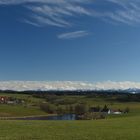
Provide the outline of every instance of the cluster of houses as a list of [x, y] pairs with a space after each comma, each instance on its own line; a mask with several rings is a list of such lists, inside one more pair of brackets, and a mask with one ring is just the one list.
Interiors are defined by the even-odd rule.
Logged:
[[5, 96], [0, 96], [0, 104], [20, 104], [24, 103], [24, 100], [11, 97]]
[[112, 114], [119, 115], [124, 113], [128, 113], [129, 111], [129, 109], [128, 108], [124, 110], [116, 109], [115, 110], [113, 109], [108, 108], [105, 104], [104, 108], [101, 109], [100, 107], [92, 107], [90, 108], [90, 112], [99, 112], [107, 114]]

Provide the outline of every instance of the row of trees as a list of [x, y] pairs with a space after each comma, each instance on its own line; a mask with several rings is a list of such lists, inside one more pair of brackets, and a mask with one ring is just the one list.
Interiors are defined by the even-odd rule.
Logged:
[[85, 113], [89, 111], [89, 107], [85, 104], [78, 104], [74, 106], [75, 105], [70, 105], [62, 106], [58, 105], [60, 106], [53, 105], [55, 104], [46, 103], [42, 103], [41, 105], [40, 103], [40, 108], [44, 111], [50, 114], [75, 114], [80, 115]]
[[[80, 119], [102, 119], [106, 117], [108, 113], [109, 108], [108, 108], [106, 104], [104, 107], [96, 106], [98, 107], [90, 107], [86, 104], [81, 103], [83, 104], [70, 105], [60, 106], [60, 105], [58, 106], [53, 104], [47, 103], [42, 103], [41, 105], [40, 103], [40, 108], [44, 111], [50, 114], [74, 114]], [[129, 111], [130, 111], [128, 107], [126, 107], [123, 111], [119, 109], [117, 110], [123, 113], [129, 113]]]
[[85, 104], [78, 104], [74, 106], [68, 105], [70, 106], [66, 105], [68, 106], [55, 106], [54, 104], [44, 103], [40, 105], [40, 108], [44, 111], [50, 114], [75, 114], [77, 118], [78, 119], [82, 119], [86, 120], [89, 119], [87, 120], [96, 119], [104, 119], [106, 116], [107, 115], [102, 112], [92, 112], [90, 111], [90, 107]]

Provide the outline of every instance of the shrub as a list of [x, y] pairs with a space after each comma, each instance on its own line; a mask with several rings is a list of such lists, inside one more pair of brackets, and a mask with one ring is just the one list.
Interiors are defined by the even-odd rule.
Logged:
[[41, 105], [40, 103], [40, 108], [44, 111], [51, 114], [56, 113], [56, 106], [55, 106], [52, 104], [46, 103], [42, 103]]

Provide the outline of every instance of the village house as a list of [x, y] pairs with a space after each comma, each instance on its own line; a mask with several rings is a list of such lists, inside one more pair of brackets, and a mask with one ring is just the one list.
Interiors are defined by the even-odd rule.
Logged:
[[0, 104], [22, 104], [26, 101], [23, 100], [10, 97], [4, 96], [0, 96]]
[[5, 96], [0, 96], [0, 103], [2, 104], [7, 103], [8, 100], [9, 102], [9, 97]]
[[122, 114], [122, 111], [118, 109], [119, 110], [113, 110], [109, 109], [108, 112], [108, 114], [113, 114], [118, 115]]
[[104, 108], [101, 109], [101, 108], [97, 106], [98, 107], [92, 107], [88, 110], [91, 112], [96, 112], [94, 113], [99, 112], [100, 112], [104, 114], [109, 114], [107, 115], [112, 114], [118, 115], [123, 113], [124, 112], [119, 109], [117, 110], [109, 109], [105, 104]]

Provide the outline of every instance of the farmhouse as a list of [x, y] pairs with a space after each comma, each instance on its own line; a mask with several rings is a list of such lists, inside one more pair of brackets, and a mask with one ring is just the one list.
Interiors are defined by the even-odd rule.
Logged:
[[7, 103], [8, 100], [9, 102], [9, 97], [5, 96], [0, 96], [0, 103]]
[[122, 112], [122, 111], [117, 110], [112, 113], [118, 115], [123, 113]]
[[118, 115], [123, 113], [120, 109], [116, 110], [114, 110], [104, 107], [106, 108], [101, 109], [97, 107], [91, 107], [90, 110], [90, 112], [100, 112], [106, 114], [113, 114]]
[[122, 111], [120, 110], [113, 110], [109, 109], [108, 112], [108, 114], [113, 114], [117, 115], [122, 114]]

